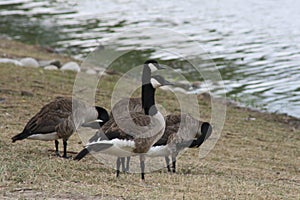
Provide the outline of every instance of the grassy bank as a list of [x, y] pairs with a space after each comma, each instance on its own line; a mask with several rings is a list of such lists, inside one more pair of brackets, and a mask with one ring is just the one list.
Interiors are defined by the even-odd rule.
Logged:
[[[10, 138], [15, 134], [20, 132], [27, 121], [45, 104], [57, 96], [71, 96], [75, 76], [73, 72], [47, 71], [40, 69], [18, 67], [7, 64], [0, 64], [0, 152], [0, 199], [26, 198], [91, 199], [212, 199], [299, 199], [300, 189], [300, 131], [297, 126], [298, 121], [286, 116], [256, 112], [243, 108], [239, 108], [229, 105], [227, 109], [226, 120], [221, 136], [213, 150], [202, 160], [198, 160], [198, 149], [192, 149], [185, 151], [178, 161], [178, 171], [175, 175], [167, 173], [165, 169], [145, 175], [147, 186], [141, 184], [139, 174], [121, 174], [120, 178], [115, 179], [114, 170], [107, 168], [91, 156], [79, 162], [57, 158], [52, 151], [54, 147], [54, 142], [43, 142], [26, 140], [12, 144]], [[63, 62], [71, 59], [60, 55], [50, 53], [38, 47], [29, 46], [8, 40], [1, 40], [0, 53], [2, 57], [16, 58], [29, 56], [39, 59], [57, 59]], [[97, 104], [110, 110], [110, 95], [115, 82], [119, 77], [115, 75], [105, 76], [105, 84], [101, 85], [101, 92], [97, 91]], [[172, 111], [176, 111], [176, 103], [175, 98], [171, 93], [164, 91], [158, 91], [157, 101]], [[198, 96], [202, 120], [210, 120], [210, 100], [202, 96]], [[70, 139], [69, 151], [78, 152], [82, 147], [81, 141], [76, 133]]]

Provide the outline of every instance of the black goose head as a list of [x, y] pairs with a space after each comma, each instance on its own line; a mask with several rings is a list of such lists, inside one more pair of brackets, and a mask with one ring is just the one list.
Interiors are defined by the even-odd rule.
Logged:
[[150, 60], [145, 61], [144, 66], [144, 68], [149, 68], [151, 73], [152, 73], [158, 70], [164, 69], [166, 68], [162, 66], [155, 60], [150, 59]]
[[98, 115], [97, 120], [99, 120], [99, 122], [100, 126], [104, 125], [109, 119], [109, 115], [106, 109], [105, 109], [101, 107], [95, 106], [96, 111], [97, 109]]
[[212, 132], [212, 126], [209, 124], [211, 123], [205, 122], [203, 124], [202, 122], [201, 129], [201, 135], [197, 138], [196, 143], [194, 146], [198, 148], [205, 140], [209, 138]]
[[158, 64], [159, 63], [155, 60], [147, 60], [144, 64], [142, 78], [142, 83], [145, 84], [149, 83], [151, 76], [152, 73], [158, 70], [164, 69], [166, 68]]
[[178, 149], [185, 148], [197, 148], [202, 145], [202, 144], [205, 140], [209, 138], [212, 132], [212, 127], [208, 122], [203, 122], [200, 128], [201, 131], [202, 132], [197, 134], [197, 139], [189, 140], [176, 144], [176, 148]]
[[98, 129], [106, 123], [109, 119], [109, 115], [106, 109], [105, 109], [101, 107], [95, 106], [95, 108], [98, 114], [97, 119], [93, 121], [85, 123], [80, 126], [85, 127], [89, 127], [93, 129]]

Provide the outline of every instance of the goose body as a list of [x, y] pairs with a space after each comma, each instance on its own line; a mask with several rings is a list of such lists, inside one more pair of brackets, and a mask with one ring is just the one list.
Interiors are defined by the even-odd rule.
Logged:
[[[169, 163], [170, 161], [169, 156], [172, 156], [173, 172], [177, 171], [176, 170], [176, 158], [179, 152], [186, 148], [198, 148], [211, 134], [211, 126], [208, 124], [205, 125], [203, 132], [201, 132], [201, 127], [204, 122], [202, 122], [196, 119], [189, 114], [184, 113], [182, 114], [170, 114], [165, 117], [166, 127], [163, 135], [149, 150], [146, 155], [150, 157], [165, 157], [167, 165], [168, 171], [171, 171]], [[140, 98], [124, 98], [117, 102], [114, 106], [111, 113], [120, 113], [134, 111], [138, 112], [142, 112], [142, 103]], [[129, 163], [130, 157], [127, 157], [127, 162], [125, 171], [129, 171]], [[124, 158], [122, 162], [123, 167], [124, 165]], [[186, 145], [179, 145], [184, 144]]]
[[143, 88], [143, 95], [149, 95], [147, 99], [143, 102], [144, 112], [129, 112], [130, 116], [116, 116], [103, 125], [101, 130], [98, 131], [92, 142], [89, 142], [86, 146], [75, 158], [75, 160], [81, 160], [88, 152], [99, 152], [119, 157], [117, 158], [117, 176], [119, 175], [120, 157], [139, 155], [140, 157], [141, 170], [142, 180], [144, 180], [144, 162], [145, 158], [144, 154], [148, 152], [151, 147], [160, 139], [164, 132], [165, 128], [165, 121], [163, 115], [159, 112], [155, 106], [154, 94], [155, 90], [154, 86], [158, 88], [157, 82], [160, 82], [160, 85], [166, 85], [169, 83], [160, 76], [153, 76], [151, 79], [151, 84], [147, 84], [147, 88]]
[[[161, 113], [159, 112], [152, 116], [144, 114], [140, 112], [130, 112], [131, 117], [123, 116], [113, 119], [115, 118], [110, 119], [102, 128], [102, 130], [106, 130], [102, 133], [102, 137], [98, 132], [98, 140], [88, 143], [87, 146], [91, 144], [112, 144], [112, 146], [105, 150], [101, 150], [101, 153], [106, 153], [112, 155], [119, 156], [117, 157], [131, 156], [135, 155], [139, 153], [146, 153], [155, 142], [157, 142], [162, 135], [164, 131], [165, 126], [165, 122], [163, 117]], [[121, 153], [114, 153], [116, 149], [120, 149]], [[91, 149], [91, 152], [96, 152], [96, 150]], [[127, 152], [125, 153], [121, 151]]]
[[[157, 109], [155, 105], [155, 89], [163, 85], [167, 85], [170, 83], [160, 76], [151, 76], [151, 72], [158, 67], [151, 62], [145, 61], [142, 77], [142, 92], [141, 99], [143, 111], [141, 112], [129, 112], [125, 115], [117, 115], [113, 114], [113, 116], [91, 140], [86, 146], [75, 158], [75, 160], [81, 160], [88, 152], [99, 152], [117, 156], [117, 178], [119, 174], [120, 157], [140, 155], [140, 164], [142, 181], [144, 178], [145, 158], [143, 154], [149, 150], [153, 144], [155, 144], [163, 134], [165, 127], [164, 117], [162, 115]], [[103, 145], [106, 145], [103, 149]]]
[[[90, 121], [101, 120], [100, 125], [107, 121], [109, 117], [107, 112], [104, 108], [98, 107], [91, 107], [87, 105], [81, 101], [75, 99], [64, 97], [57, 97], [52, 101], [42, 107], [40, 111], [31, 118], [25, 126], [22, 132], [12, 137], [12, 142], [15, 142], [19, 140], [27, 139], [47, 141], [55, 140], [56, 154], [59, 157], [58, 146], [58, 139], [63, 139], [64, 149], [64, 153], [63, 157], [67, 157], [66, 155], [67, 141], [79, 126]], [[75, 109], [72, 111], [73, 107]]]
[[[202, 122], [197, 120], [188, 114], [183, 114], [183, 116], [179, 115], [170, 115], [166, 116], [166, 128], [164, 133], [161, 139], [148, 151], [147, 156], [152, 157], [165, 157], [166, 162], [168, 171], [171, 171], [170, 166], [170, 161], [169, 156], [171, 156], [172, 162], [172, 171], [176, 173], [176, 157], [178, 156], [179, 152], [186, 148], [197, 148], [211, 135], [212, 129], [211, 125], [207, 122]], [[172, 118], [176, 118], [177, 123], [172, 123]], [[177, 120], [181, 118], [183, 120]]]

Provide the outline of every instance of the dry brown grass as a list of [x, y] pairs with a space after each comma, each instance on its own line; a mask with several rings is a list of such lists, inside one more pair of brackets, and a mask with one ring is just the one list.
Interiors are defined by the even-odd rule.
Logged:
[[[282, 115], [265, 114], [231, 106], [228, 107], [226, 122], [220, 138], [214, 149], [202, 160], [198, 160], [198, 149], [192, 149], [185, 151], [178, 161], [178, 171], [175, 175], [167, 173], [165, 169], [146, 175], [146, 185], [141, 184], [139, 174], [121, 174], [120, 178], [115, 178], [114, 170], [107, 168], [90, 155], [79, 162], [57, 158], [50, 150], [54, 150], [54, 142], [45, 142], [25, 140], [12, 144], [10, 138], [15, 134], [20, 132], [29, 118], [39, 110], [41, 106], [48, 102], [58, 95], [71, 95], [74, 78], [74, 73], [51, 72], [40, 69], [23, 68], [1, 64], [0, 69], [0, 97], [4, 99], [0, 104], [0, 152], [0, 199], [43, 199], [47, 198], [68, 199], [299, 199], [300, 189], [300, 135], [300, 131], [287, 123], [290, 118]], [[109, 95], [117, 76], [106, 77], [106, 83], [97, 97], [97, 103], [109, 109]], [[176, 109], [174, 98], [171, 94], [159, 91], [157, 100], [171, 110]], [[205, 120], [210, 120], [210, 107], [209, 102], [200, 96], [201, 117]], [[70, 140], [69, 150], [77, 152], [83, 147], [79, 138], [76, 133]], [[33, 92], [33, 96], [22, 96], [21, 91]], [[250, 116], [257, 120], [247, 120]]]

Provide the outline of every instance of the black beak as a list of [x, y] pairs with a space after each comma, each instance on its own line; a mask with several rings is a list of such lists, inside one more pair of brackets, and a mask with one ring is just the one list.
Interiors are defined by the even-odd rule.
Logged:
[[165, 69], [167, 68], [159, 64], [156, 64], [157, 69], [160, 70]]

